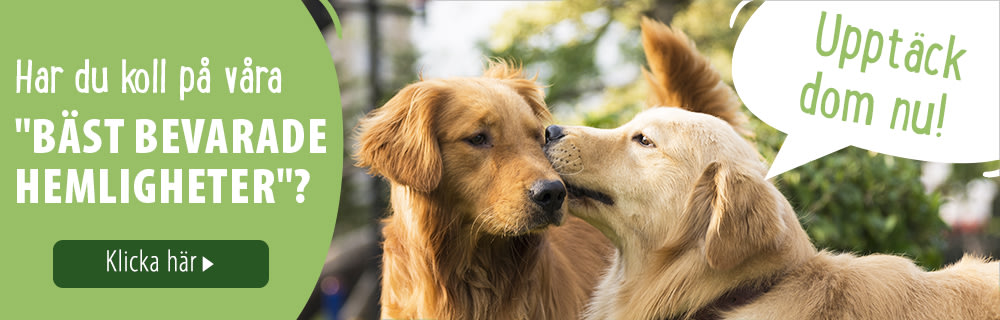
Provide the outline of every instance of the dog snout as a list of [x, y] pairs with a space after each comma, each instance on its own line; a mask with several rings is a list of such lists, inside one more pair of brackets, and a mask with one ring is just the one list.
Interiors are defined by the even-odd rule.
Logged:
[[546, 143], [550, 143], [556, 141], [565, 136], [562, 127], [555, 125], [551, 125], [546, 128], [545, 133], [545, 137]]
[[535, 183], [530, 190], [530, 196], [533, 202], [534, 202], [542, 208], [545, 213], [552, 213], [557, 211], [561, 208], [567, 192], [563, 183], [558, 180], [542, 180]]

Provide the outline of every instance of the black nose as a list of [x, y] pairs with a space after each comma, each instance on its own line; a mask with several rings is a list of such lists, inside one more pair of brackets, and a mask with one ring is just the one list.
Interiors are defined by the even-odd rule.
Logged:
[[564, 136], [563, 132], [561, 127], [557, 125], [551, 125], [546, 128], [545, 133], [545, 139], [547, 143], [558, 140]]
[[535, 183], [530, 190], [530, 197], [535, 203], [542, 207], [543, 211], [547, 213], [552, 213], [560, 209], [566, 195], [566, 189], [563, 183], [558, 180], [542, 180]]

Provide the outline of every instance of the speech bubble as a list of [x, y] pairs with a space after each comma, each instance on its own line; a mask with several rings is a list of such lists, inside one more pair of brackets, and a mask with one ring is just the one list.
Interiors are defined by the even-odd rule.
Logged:
[[997, 2], [931, 2], [780, 1], [763, 3], [744, 26], [734, 48], [732, 73], [735, 87], [741, 99], [758, 118], [788, 135], [766, 175], [770, 178], [848, 146], [854, 146], [899, 157], [932, 162], [961, 163], [985, 162], [1000, 159], [1000, 75], [998, 44], [1000, 23]]

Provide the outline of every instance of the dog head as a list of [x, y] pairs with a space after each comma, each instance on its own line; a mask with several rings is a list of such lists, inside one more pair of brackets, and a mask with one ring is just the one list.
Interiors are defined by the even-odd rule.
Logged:
[[740, 134], [750, 135], [743, 125], [746, 119], [732, 90], [724, 83], [705, 57], [699, 54], [685, 35], [659, 23], [644, 18], [642, 25], [643, 45], [650, 68], [645, 74], [650, 90], [649, 109], [639, 114], [630, 122], [616, 129], [605, 130], [592, 128], [550, 126], [546, 131], [546, 154], [567, 184], [570, 196], [569, 210], [598, 228], [620, 248], [626, 247], [643, 252], [663, 251], [666, 247], [687, 252], [702, 252], [708, 265], [717, 269], [729, 269], [777, 244], [788, 217], [779, 217], [779, 209], [784, 200], [774, 186], [764, 179], [765, 169], [756, 150]]
[[568, 187], [570, 212], [598, 228], [619, 247], [625, 246], [648, 252], [680, 243], [689, 249], [702, 249], [710, 267], [722, 269], [732, 268], [751, 256], [776, 245], [779, 234], [786, 228], [778, 210], [780, 193], [763, 178], [766, 172], [756, 151], [728, 123], [710, 115], [692, 112], [677, 108], [654, 108], [641, 113], [632, 121], [616, 129], [550, 126], [547, 130], [546, 152], [556, 170], [561, 174]]
[[565, 188], [557, 173], [551, 168], [542, 151], [544, 125], [550, 118], [541, 89], [532, 79], [525, 79], [519, 69], [500, 62], [492, 63], [483, 77], [424, 80], [407, 86], [382, 107], [374, 111], [359, 122], [359, 144], [356, 156], [358, 166], [368, 168], [371, 174], [384, 176], [393, 184], [407, 187], [409, 191], [431, 196], [454, 210], [446, 213], [459, 216], [437, 217], [446, 221], [461, 221], [487, 233], [499, 235], [515, 235], [540, 230], [550, 224], [561, 224], [564, 218]]

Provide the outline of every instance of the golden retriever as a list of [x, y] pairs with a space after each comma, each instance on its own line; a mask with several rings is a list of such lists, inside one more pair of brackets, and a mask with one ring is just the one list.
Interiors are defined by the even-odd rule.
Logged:
[[483, 77], [423, 80], [405, 87], [387, 103], [359, 122], [358, 165], [390, 180], [392, 216], [384, 220], [382, 317], [396, 319], [578, 319], [611, 255], [610, 243], [595, 229], [577, 218], [565, 218], [565, 186], [542, 152], [544, 124], [550, 117], [540, 87], [531, 79], [524, 79], [521, 69], [502, 62], [491, 62]]
[[1000, 276], [997, 263], [969, 257], [940, 271], [926, 272], [904, 257], [885, 255], [858, 256], [817, 251], [800, 225], [794, 210], [774, 185], [764, 179], [766, 168], [755, 148], [734, 130], [742, 121], [734, 95], [682, 34], [652, 20], [643, 20], [643, 42], [651, 70], [647, 78], [652, 90], [652, 106], [680, 106], [648, 109], [617, 129], [605, 130], [582, 127], [548, 127], [546, 153], [567, 184], [570, 194], [569, 211], [603, 231], [617, 249], [608, 273], [603, 277], [585, 315], [590, 319], [1000, 319]]

